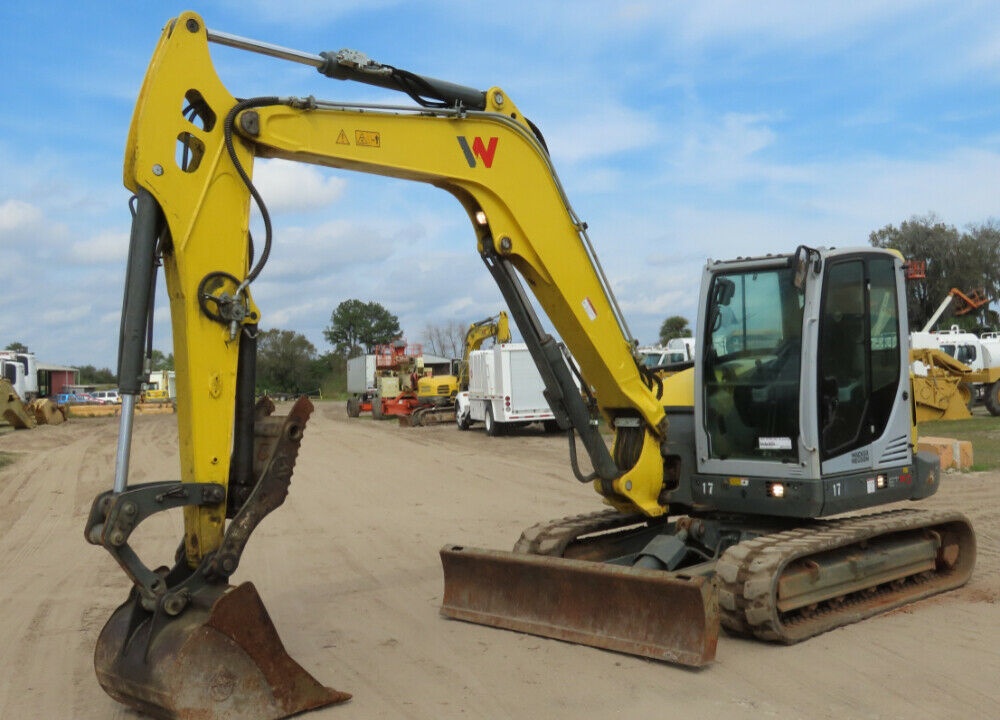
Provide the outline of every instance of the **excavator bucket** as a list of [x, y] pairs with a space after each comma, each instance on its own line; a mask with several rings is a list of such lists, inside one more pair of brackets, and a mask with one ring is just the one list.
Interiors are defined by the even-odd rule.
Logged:
[[441, 550], [445, 584], [441, 613], [447, 617], [690, 666], [703, 666], [714, 659], [719, 629], [717, 594], [710, 580], [702, 576], [688, 577], [674, 573], [549, 556], [478, 549], [449, 545]]
[[115, 699], [153, 717], [186, 720], [275, 720], [350, 699], [350, 695], [321, 685], [288, 655], [253, 584], [245, 583], [237, 587], [222, 585], [197, 593], [183, 614], [170, 618], [143, 610], [135, 593], [115, 611], [99, 637], [95, 654], [95, 667], [100, 685]]

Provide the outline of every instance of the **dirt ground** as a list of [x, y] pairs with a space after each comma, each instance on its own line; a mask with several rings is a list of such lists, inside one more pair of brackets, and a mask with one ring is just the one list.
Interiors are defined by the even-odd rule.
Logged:
[[[438, 549], [451, 542], [509, 550], [523, 528], [546, 519], [600, 508], [594, 490], [571, 479], [564, 437], [534, 433], [490, 439], [480, 429], [464, 433], [449, 425], [415, 429], [347, 417], [343, 403], [320, 402], [307, 430], [287, 502], [258, 527], [233, 581], [253, 579], [291, 655], [323, 683], [355, 694], [349, 703], [303, 716], [318, 719], [580, 718], [675, 717], [730, 720], [772, 718], [899, 720], [997, 717], [1000, 688], [1000, 473], [947, 473], [941, 491], [924, 505], [964, 511], [975, 524], [979, 543], [977, 568], [968, 586], [788, 648], [720, 636], [716, 663], [695, 671], [609, 652], [443, 619], [438, 612], [443, 588]], [[124, 719], [140, 717], [104, 695], [93, 674], [92, 655], [98, 631], [129, 590], [125, 575], [104, 551], [83, 541], [83, 528], [92, 498], [112, 484], [117, 420], [104, 417], [0, 435], [0, 450], [20, 455], [0, 476], [0, 718]], [[143, 416], [136, 419], [131, 482], [178, 478], [177, 440], [173, 416]], [[148, 520], [132, 539], [148, 565], [169, 564], [182, 531], [179, 512]]]

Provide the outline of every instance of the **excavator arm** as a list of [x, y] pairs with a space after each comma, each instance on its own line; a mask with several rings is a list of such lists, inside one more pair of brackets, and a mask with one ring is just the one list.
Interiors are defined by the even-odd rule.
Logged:
[[472, 323], [467, 330], [463, 344], [463, 356], [458, 371], [457, 386], [460, 391], [468, 388], [469, 380], [469, 359], [472, 352], [479, 349], [486, 340], [493, 338], [499, 344], [511, 342], [508, 314], [501, 310], [498, 314]]
[[[239, 341], [233, 325], [256, 326], [261, 315], [250, 299], [251, 262], [248, 228], [251, 197], [257, 194], [251, 181], [254, 158], [278, 158], [429, 183], [457, 197], [470, 218], [478, 251], [497, 282], [542, 374], [559, 416], [574, 426], [588, 451], [598, 489], [613, 505], [655, 516], [663, 513], [660, 445], [665, 429], [663, 404], [634, 358], [632, 342], [586, 236], [585, 226], [571, 209], [543, 144], [529, 122], [499, 87], [480, 92], [448, 86], [450, 96], [482, 99], [482, 109], [468, 108], [458, 98], [442, 107], [397, 108], [361, 107], [296, 98], [255, 98], [238, 101], [219, 82], [208, 52], [209, 33], [196, 15], [184, 15], [165, 29], [135, 110], [125, 164], [125, 184], [134, 191], [150, 193], [163, 214], [171, 242], [163, 254], [173, 319], [180, 428], [192, 430], [182, 441], [182, 466], [198, 481], [224, 481], [234, 395]], [[617, 431], [612, 458], [560, 356], [556, 343], [532, 311], [525, 283], [571, 351], [608, 424]], [[333, 76], [368, 68], [361, 78], [387, 82], [380, 67], [343, 51], [314, 57], [320, 69]], [[207, 286], [221, 286], [214, 293], [233, 297], [240, 318], [222, 323], [204, 311]], [[205, 534], [219, 536], [218, 521], [207, 517], [202, 520]], [[202, 553], [213, 548], [214, 541], [201, 544]], [[226, 35], [228, 45], [240, 42]]]
[[[311, 405], [302, 397], [287, 417], [269, 417], [271, 409], [254, 405], [256, 334], [262, 315], [250, 293], [272, 250], [273, 232], [265, 201], [252, 183], [255, 158], [275, 158], [428, 183], [451, 193], [467, 212], [478, 252], [498, 285], [545, 382], [547, 398], [569, 438], [574, 472], [620, 511], [654, 519], [665, 514], [662, 447], [667, 429], [660, 384], [636, 361], [633, 342], [579, 218], [569, 204], [539, 133], [502, 89], [475, 90], [381, 65], [351, 51], [309, 55], [208, 30], [199, 16], [189, 12], [167, 23], [153, 57], [135, 109], [125, 152], [124, 183], [135, 195], [119, 357], [119, 379], [123, 402], [114, 487], [96, 498], [84, 533], [89, 542], [105, 546], [134, 582], [134, 592], [112, 617], [99, 639], [95, 662], [100, 682], [113, 697], [163, 717], [245, 717], [244, 708], [255, 707], [254, 717], [283, 717], [350, 697], [320, 685], [286, 654], [252, 585], [228, 586], [253, 527], [283, 502]], [[173, 330], [181, 478], [176, 482], [129, 485], [128, 470], [133, 410], [144, 376], [157, 266], [164, 267]], [[280, 96], [236, 99], [217, 77], [208, 50], [211, 41], [311, 65], [329, 77], [401, 90], [418, 103], [413, 107], [359, 105]], [[659, 606], [642, 599], [643, 582], [680, 583], [700, 617], [670, 659], [697, 665], [712, 657], [718, 625], [707, 584], [664, 579], [661, 573], [624, 568], [604, 582], [639, 590], [625, 610], [595, 595], [590, 612], [628, 616], [639, 603], [655, 614]], [[184, 541], [172, 570], [152, 570], [129, 547], [128, 537], [142, 519], [170, 507], [184, 510]], [[557, 343], [534, 313], [532, 295], [573, 355], [582, 375], [586, 401]], [[237, 673], [239, 692], [218, 699], [218, 664], [247, 668]], [[444, 552], [447, 605], [465, 581], [449, 581], [449, 568], [467, 567], [471, 554], [452, 562]], [[596, 576], [588, 569], [569, 581], [573, 595], [586, 594]], [[614, 436], [610, 451], [590, 407], [593, 399]], [[565, 636], [578, 641], [627, 651], [631, 646], [585, 636]], [[582, 441], [592, 467], [581, 470], [576, 459], [574, 434]], [[258, 207], [265, 232], [251, 239], [251, 204]], [[537, 563], [514, 570], [522, 582], [539, 572]], [[624, 578], [651, 574], [637, 585]]]
[[479, 349], [485, 341], [492, 338], [499, 344], [511, 342], [511, 334], [509, 328], [509, 320], [506, 312], [500, 311], [497, 315], [472, 323], [467, 331], [464, 341], [463, 361], [467, 363], [470, 353]]

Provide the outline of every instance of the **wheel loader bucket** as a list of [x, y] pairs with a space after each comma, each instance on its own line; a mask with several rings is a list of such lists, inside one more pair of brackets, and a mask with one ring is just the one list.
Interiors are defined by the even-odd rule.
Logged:
[[445, 584], [441, 613], [447, 617], [690, 666], [703, 666], [714, 659], [719, 629], [717, 594], [711, 581], [703, 576], [688, 577], [669, 572], [613, 565], [605, 563], [529, 554], [476, 549], [450, 545], [441, 550]]
[[33, 413], [38, 424], [58, 425], [65, 421], [64, 408], [58, 405], [50, 399], [38, 399], [29, 404], [28, 408], [29, 412]]
[[0, 417], [16, 429], [32, 429], [36, 427], [36, 421], [34, 415], [27, 412], [26, 408], [20, 397], [8, 380], [0, 378]]
[[352, 696], [321, 685], [288, 655], [253, 584], [245, 583], [237, 587], [223, 585], [199, 593], [182, 613], [169, 619], [160, 613], [148, 613], [139, 606], [137, 593], [116, 610], [99, 636], [95, 656], [95, 667], [100, 685], [115, 699], [153, 717], [186, 720], [274, 720], [347, 700]]

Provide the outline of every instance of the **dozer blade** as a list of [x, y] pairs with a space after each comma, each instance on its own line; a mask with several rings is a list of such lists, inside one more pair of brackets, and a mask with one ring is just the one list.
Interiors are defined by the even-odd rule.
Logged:
[[668, 572], [556, 557], [478, 549], [449, 545], [441, 550], [445, 584], [441, 613], [448, 617], [690, 666], [703, 666], [714, 659], [719, 629], [717, 594], [709, 578], [687, 577]]
[[274, 720], [350, 699], [351, 695], [322, 686], [287, 654], [260, 598], [251, 582], [234, 588], [223, 584], [198, 593], [181, 615], [171, 618], [141, 609], [135, 593], [116, 610], [100, 634], [95, 654], [95, 667], [100, 684], [111, 697], [153, 717], [186, 720]]

